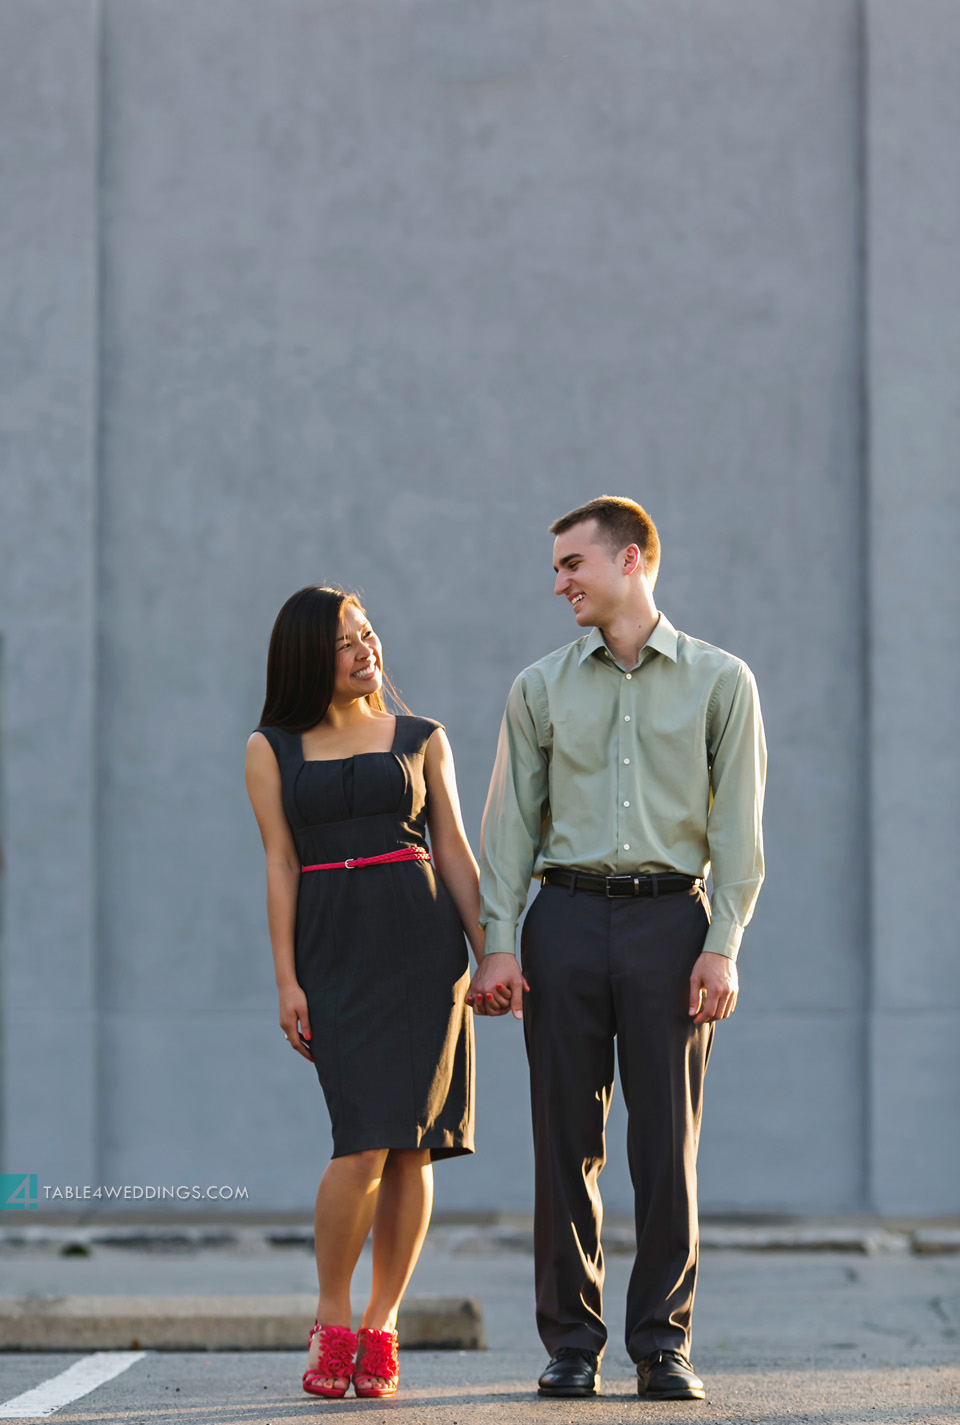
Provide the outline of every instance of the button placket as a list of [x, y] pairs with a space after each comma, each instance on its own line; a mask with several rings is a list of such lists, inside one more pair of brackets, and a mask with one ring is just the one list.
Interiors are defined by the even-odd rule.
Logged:
[[631, 787], [630, 783], [632, 760], [632, 711], [633, 707], [632, 690], [628, 685], [632, 680], [632, 674], [624, 672], [621, 676], [619, 699], [619, 722], [620, 728], [617, 785], [617, 841], [615, 859], [616, 871], [620, 874], [630, 869], [632, 839], [630, 821]]

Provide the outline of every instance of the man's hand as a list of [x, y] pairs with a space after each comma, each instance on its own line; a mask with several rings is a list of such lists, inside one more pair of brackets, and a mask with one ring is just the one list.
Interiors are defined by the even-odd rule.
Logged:
[[475, 1014], [499, 1016], [511, 1009], [515, 1018], [522, 1019], [522, 998], [524, 991], [530, 993], [530, 988], [523, 975], [515, 956], [506, 952], [495, 952], [484, 956], [474, 976], [466, 997], [466, 1003], [472, 1004]]
[[727, 1018], [734, 1012], [738, 994], [738, 975], [735, 962], [727, 956], [704, 951], [696, 961], [691, 975], [690, 984], [689, 1015], [694, 1016], [694, 1024], [699, 1025]]

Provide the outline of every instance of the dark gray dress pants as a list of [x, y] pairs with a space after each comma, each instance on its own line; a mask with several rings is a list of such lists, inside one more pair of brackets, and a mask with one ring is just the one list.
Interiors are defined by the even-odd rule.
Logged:
[[535, 1159], [535, 1262], [538, 1329], [551, 1356], [561, 1345], [602, 1352], [608, 1335], [601, 1316], [604, 1263], [600, 1240], [602, 1204], [597, 1180], [605, 1162], [605, 1124], [614, 1080], [614, 1040], [628, 1116], [628, 1156], [634, 1191], [638, 1249], [627, 1297], [626, 1346], [635, 1362], [656, 1349], [679, 1349], [688, 1354], [698, 1258], [697, 1161], [703, 1082], [714, 1026], [695, 1027], [688, 1013], [689, 975], [702, 948], [709, 922], [709, 903], [701, 892], [662, 894], [655, 898], [615, 899], [544, 885], [528, 912], [521, 938], [522, 964], [531, 989], [524, 1002], [524, 1029], [530, 1072]]

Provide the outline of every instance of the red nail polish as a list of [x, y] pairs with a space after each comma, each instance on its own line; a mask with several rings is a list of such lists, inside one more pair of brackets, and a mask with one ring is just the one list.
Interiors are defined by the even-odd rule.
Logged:
[[500, 991], [504, 991], [504, 986], [501, 984], [497, 984], [496, 988]]

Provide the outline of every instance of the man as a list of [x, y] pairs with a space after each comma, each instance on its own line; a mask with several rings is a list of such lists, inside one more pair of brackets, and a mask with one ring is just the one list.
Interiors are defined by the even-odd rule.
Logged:
[[[639, 1395], [656, 1399], [704, 1398], [704, 1387], [690, 1364], [690, 1330], [698, 1257], [696, 1165], [704, 1074], [716, 1021], [730, 1017], [739, 992], [735, 959], [763, 879], [761, 819], [766, 753], [755, 681], [742, 660], [674, 629], [653, 603], [660, 544], [652, 519], [632, 500], [603, 496], [553, 523], [556, 594], [568, 600], [584, 636], [524, 669], [509, 693], [482, 829], [481, 884], [486, 951], [469, 996], [477, 1013], [522, 1015], [530, 1072], [535, 1158], [535, 1262], [538, 1328], [551, 1359], [539, 1382], [540, 1396], [591, 1396], [600, 1393], [599, 1363], [607, 1335], [602, 1316], [603, 1262], [598, 1178], [605, 1159], [604, 1129], [614, 1077], [614, 1039], [628, 1116], [628, 1155], [635, 1196], [637, 1255], [628, 1291], [625, 1344], [637, 1366]], [[516, 929], [533, 875], [543, 882], [521, 934], [522, 970], [515, 957]], [[703, 881], [709, 869], [713, 877], [712, 921]]]

